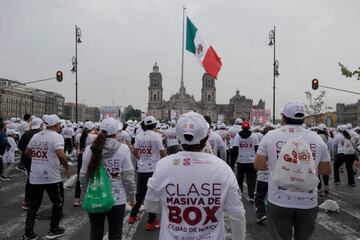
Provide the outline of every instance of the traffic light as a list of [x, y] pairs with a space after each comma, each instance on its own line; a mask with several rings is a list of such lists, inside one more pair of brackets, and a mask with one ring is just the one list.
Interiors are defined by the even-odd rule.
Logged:
[[62, 82], [63, 78], [63, 74], [62, 71], [57, 71], [56, 74], [56, 78], [58, 82]]
[[318, 79], [313, 79], [312, 82], [312, 88], [313, 90], [317, 90], [319, 86], [319, 82]]

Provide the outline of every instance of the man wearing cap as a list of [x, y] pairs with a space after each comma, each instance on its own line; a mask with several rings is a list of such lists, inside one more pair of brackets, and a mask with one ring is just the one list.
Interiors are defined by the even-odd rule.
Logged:
[[263, 138], [259, 146], [254, 164], [256, 170], [265, 170], [269, 169], [267, 217], [268, 217], [269, 227], [272, 239], [289, 239], [302, 240], [309, 239], [314, 231], [317, 212], [317, 187], [310, 191], [304, 191], [283, 186], [281, 186], [274, 182], [273, 176], [280, 152], [285, 143], [291, 139], [297, 138], [301, 138], [308, 144], [313, 156], [314, 161], [319, 174], [330, 175], [331, 171], [330, 162], [330, 156], [326, 145], [322, 140], [315, 132], [306, 130], [302, 125], [304, 121], [305, 113], [305, 107], [303, 103], [294, 101], [286, 103], [281, 111], [283, 126], [267, 133]]
[[178, 139], [176, 137], [176, 130], [175, 132], [176, 121], [171, 119], [170, 126], [165, 132], [166, 136], [166, 140], [167, 154], [168, 155], [174, 154], [178, 152], [180, 148]]
[[158, 162], [154, 175], [148, 180], [148, 189], [144, 203], [146, 211], [162, 213], [159, 240], [188, 239], [225, 239], [224, 230], [224, 210], [228, 213], [232, 230], [232, 240], [245, 240], [245, 211], [242, 205], [240, 191], [234, 174], [229, 166], [223, 161], [216, 156], [203, 152], [209, 133], [208, 125], [202, 115], [192, 112], [181, 115], [176, 126], [176, 134], [183, 150], [175, 154], [166, 157]]
[[237, 158], [233, 152], [234, 140], [237, 134], [242, 130], [241, 128], [242, 120], [241, 118], [237, 118], [234, 123], [229, 129], [230, 136], [229, 145], [230, 160], [229, 164], [232, 169], [234, 169], [235, 163]]
[[26, 148], [28, 145], [31, 139], [34, 135], [42, 130], [43, 122], [40, 118], [39, 118], [34, 117], [31, 121], [31, 130], [25, 132], [21, 137], [18, 144], [18, 148], [19, 148], [21, 152], [21, 156], [20, 160], [24, 166], [27, 172], [27, 180], [25, 186], [25, 196], [22, 205], [22, 209], [27, 210], [29, 206], [29, 194], [30, 188], [29, 179], [31, 164], [31, 157], [28, 157], [25, 153]]
[[259, 144], [258, 138], [250, 129], [250, 124], [247, 120], [242, 123], [242, 130], [236, 136], [234, 140], [233, 153], [236, 157], [237, 161], [237, 178], [239, 186], [243, 193], [243, 184], [244, 176], [246, 176], [248, 195], [248, 199], [252, 204], [254, 201], [254, 196], [256, 181], [256, 171], [253, 164], [255, 159], [255, 155]]
[[54, 239], [63, 235], [65, 230], [61, 227], [59, 225], [62, 214], [64, 198], [64, 192], [62, 179], [60, 171], [60, 164], [64, 167], [66, 176], [69, 177], [69, 166], [64, 151], [64, 139], [59, 133], [61, 130], [61, 123], [59, 117], [56, 115], [49, 115], [45, 117], [45, 122], [47, 129], [35, 134], [31, 139], [26, 149], [25, 153], [27, 156], [32, 158], [31, 163], [31, 169], [29, 178], [30, 186], [30, 205], [26, 216], [24, 240], [32, 239], [36, 239], [39, 237], [33, 232], [36, 214], [41, 204], [44, 191], [46, 191], [53, 205], [51, 218], [50, 229], [46, 237], [48, 239]]
[[[154, 116], [147, 116], [143, 121], [144, 131], [136, 135], [135, 141], [134, 148], [133, 152], [137, 160], [138, 174], [136, 197], [136, 203], [132, 209], [130, 215], [128, 219], [129, 225], [139, 220], [138, 212], [145, 197], [147, 189], [148, 180], [152, 175], [158, 161], [166, 155], [164, 147], [162, 141], [162, 136], [158, 133], [153, 130], [156, 128], [157, 122]], [[155, 213], [149, 212], [148, 222], [145, 227], [147, 231], [152, 231], [158, 229], [160, 226]]]

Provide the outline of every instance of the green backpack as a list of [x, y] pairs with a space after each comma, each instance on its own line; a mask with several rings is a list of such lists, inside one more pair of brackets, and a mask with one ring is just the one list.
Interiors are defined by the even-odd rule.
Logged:
[[101, 163], [100, 166], [94, 173], [92, 178], [91, 178], [86, 191], [85, 198], [82, 204], [82, 208], [89, 213], [102, 213], [110, 211], [113, 206], [115, 202], [112, 193], [112, 189], [110, 181], [104, 166]]

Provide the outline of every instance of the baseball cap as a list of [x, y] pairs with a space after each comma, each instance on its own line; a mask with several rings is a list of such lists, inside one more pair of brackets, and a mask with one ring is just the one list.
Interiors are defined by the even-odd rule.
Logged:
[[156, 124], [157, 122], [155, 117], [153, 116], [148, 116], [144, 118], [144, 125], [148, 126], [149, 125]]
[[326, 131], [327, 128], [325, 124], [320, 124], [318, 127], [319, 130], [322, 131]]
[[31, 128], [34, 129], [39, 129], [40, 127], [43, 122], [43, 120], [39, 118], [36, 117], [32, 119], [31, 122]]
[[281, 114], [289, 118], [297, 120], [301, 120], [305, 118], [305, 107], [303, 103], [296, 101], [292, 101], [285, 103], [285, 104], [281, 110]]
[[108, 136], [116, 134], [117, 131], [118, 133], [119, 127], [119, 122], [113, 118], [105, 118], [100, 124], [100, 129], [106, 132]]
[[44, 115], [44, 121], [47, 127], [48, 126], [53, 126], [61, 122], [60, 118], [57, 115], [53, 114], [51, 115]]
[[[180, 116], [176, 126], [176, 136], [179, 140], [181, 144], [193, 145], [200, 144], [200, 141], [204, 139], [208, 134], [209, 131], [208, 124], [203, 116], [197, 113], [193, 112], [189, 112]], [[185, 135], [190, 135], [194, 137], [190, 140], [191, 141], [185, 139]]]
[[250, 123], [247, 121], [243, 121], [241, 125], [243, 129], [250, 129]]
[[14, 135], [18, 134], [18, 131], [17, 133], [15, 129], [8, 129], [7, 128], [6, 133], [7, 136]]
[[85, 129], [90, 130], [94, 129], [95, 128], [95, 124], [91, 121], [86, 121], [83, 126]]
[[346, 126], [344, 125], [340, 125], [337, 127], [338, 131], [343, 132], [346, 130]]
[[242, 119], [240, 118], [236, 118], [235, 123], [235, 124], [240, 125], [242, 124]]
[[352, 129], [352, 125], [353, 124], [350, 123], [346, 124], [346, 128], [347, 130], [351, 130]]
[[118, 121], [118, 131], [121, 131], [123, 128], [123, 123], [120, 121]]

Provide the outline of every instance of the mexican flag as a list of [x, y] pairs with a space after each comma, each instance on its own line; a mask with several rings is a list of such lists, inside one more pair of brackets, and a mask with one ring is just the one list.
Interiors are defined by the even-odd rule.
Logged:
[[186, 49], [194, 54], [198, 59], [204, 68], [207, 73], [211, 76], [216, 79], [219, 71], [220, 71], [222, 65], [221, 60], [213, 48], [213, 47], [206, 43], [202, 38], [198, 30], [187, 16], [186, 31]]

